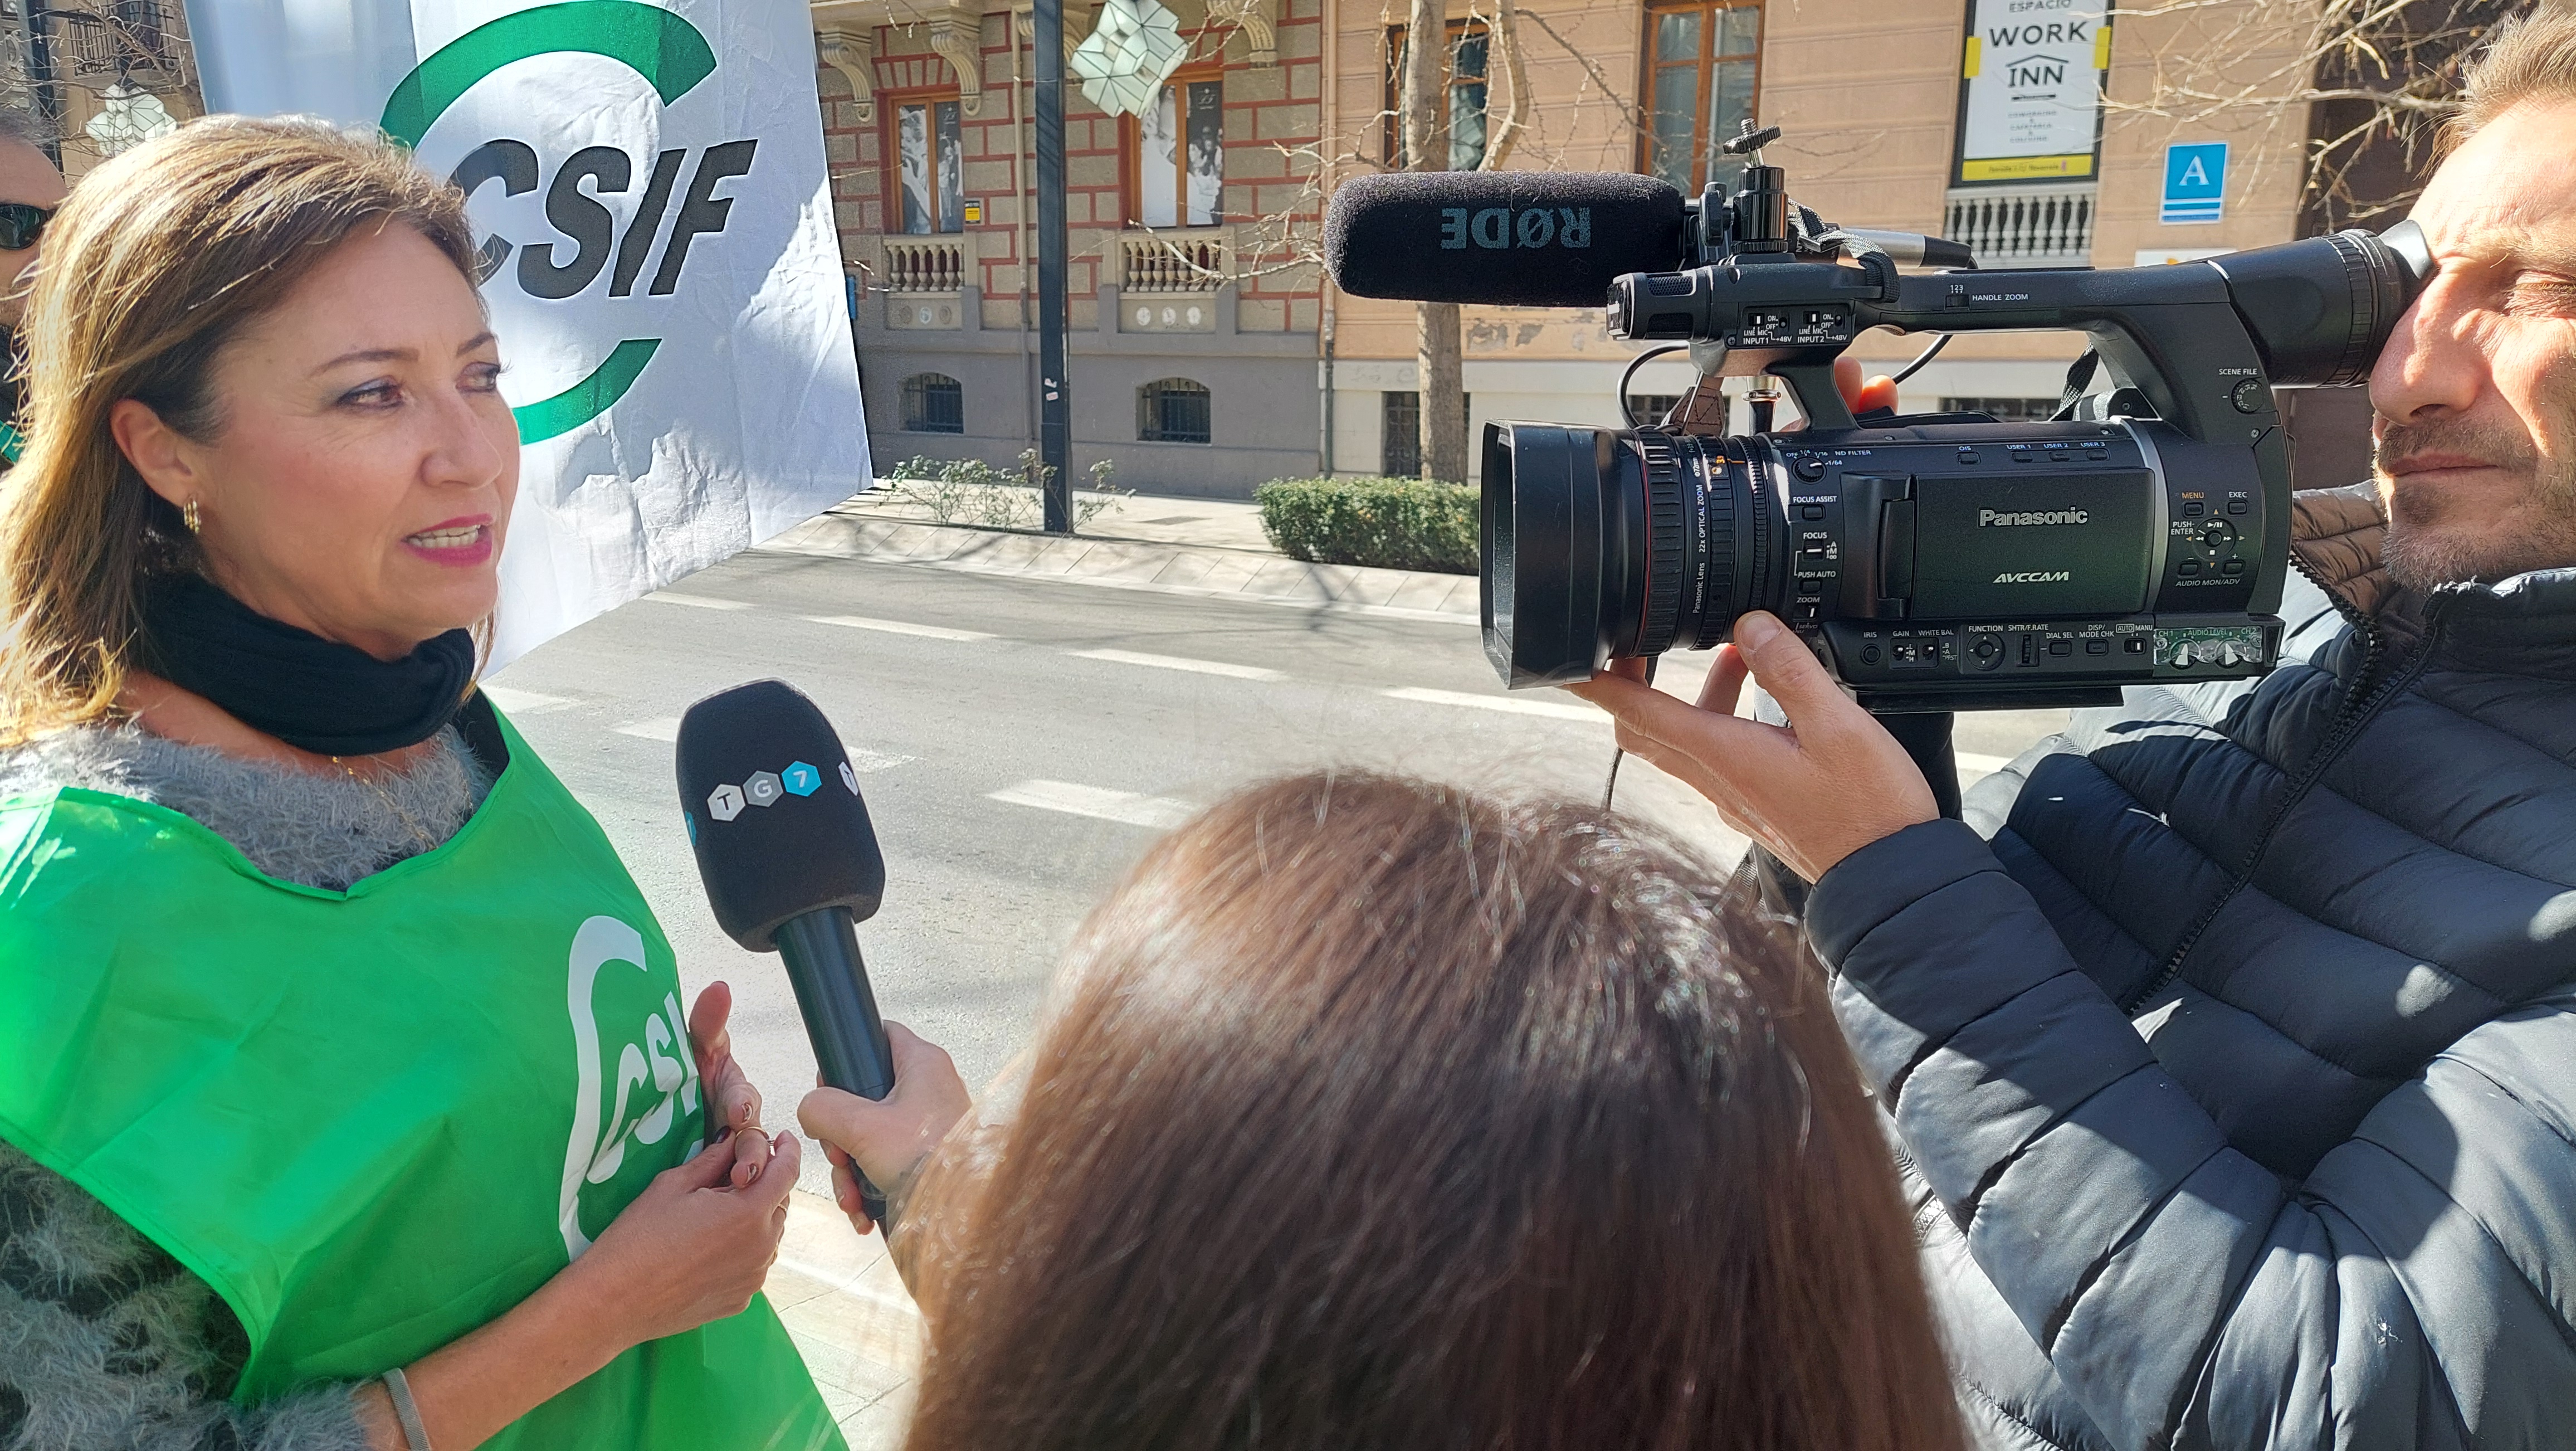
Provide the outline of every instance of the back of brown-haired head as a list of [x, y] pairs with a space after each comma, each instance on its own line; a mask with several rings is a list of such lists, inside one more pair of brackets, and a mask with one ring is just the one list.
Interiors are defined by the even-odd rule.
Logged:
[[1380, 778], [1313, 775], [1237, 795], [1166, 840], [1083, 928], [1016, 1118], [982, 1156], [951, 1151], [931, 1176], [917, 1211], [932, 1346], [909, 1446], [947, 1451], [1098, 1451], [1742, 1448], [1749, 1451], [1947, 1451], [1962, 1444], [1889, 1160], [1820, 991], [1768, 930], [1713, 913], [1716, 883], [1631, 825], [1570, 804], [1497, 805], [1453, 789]]

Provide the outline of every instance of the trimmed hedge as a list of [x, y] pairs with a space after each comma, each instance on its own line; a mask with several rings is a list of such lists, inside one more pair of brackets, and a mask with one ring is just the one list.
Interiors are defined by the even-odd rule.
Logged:
[[1273, 546], [1289, 556], [1304, 561], [1471, 574], [1479, 572], [1479, 491], [1470, 486], [1373, 475], [1271, 481], [1256, 490], [1262, 523]]

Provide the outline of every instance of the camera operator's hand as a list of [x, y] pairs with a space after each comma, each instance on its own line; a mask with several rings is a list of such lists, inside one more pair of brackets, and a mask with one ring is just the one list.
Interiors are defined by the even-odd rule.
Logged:
[[[1733, 644], [1720, 646], [1696, 707], [1643, 684], [1643, 660], [1626, 660], [1570, 690], [1613, 714], [1620, 746], [1688, 784], [1712, 802], [1729, 825], [1755, 839], [1810, 883], [1856, 849], [1939, 814], [1930, 788], [1905, 750], [1879, 723], [1843, 692], [1804, 643], [1769, 613], [1753, 612], [1738, 619]], [[1791, 723], [1785, 729], [1733, 715], [1747, 674], [1778, 701]]]
[[807, 1095], [798, 1108], [799, 1123], [823, 1145], [831, 1165], [836, 1200], [859, 1233], [866, 1234], [873, 1224], [863, 1209], [852, 1171], [853, 1164], [886, 1196], [891, 1211], [898, 1216], [916, 1175], [945, 1136], [972, 1108], [971, 1096], [948, 1054], [891, 1019], [885, 1024], [896, 1079], [886, 1099], [875, 1102], [835, 1088], [819, 1087]]
[[[1836, 358], [1833, 365], [1834, 380], [1849, 409], [1856, 415], [1883, 408], [1893, 410], [1898, 406], [1898, 385], [1890, 375], [1869, 376], [1864, 383], [1862, 364], [1856, 359], [1845, 356]], [[1805, 428], [1804, 420], [1797, 420], [1786, 431], [1796, 431]]]

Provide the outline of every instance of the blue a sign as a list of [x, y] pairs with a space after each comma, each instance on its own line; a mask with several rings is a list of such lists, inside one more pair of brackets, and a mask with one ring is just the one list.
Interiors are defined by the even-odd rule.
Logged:
[[2222, 221], [2228, 148], [2226, 141], [2167, 145], [2160, 219], [2163, 224], [2215, 223]]

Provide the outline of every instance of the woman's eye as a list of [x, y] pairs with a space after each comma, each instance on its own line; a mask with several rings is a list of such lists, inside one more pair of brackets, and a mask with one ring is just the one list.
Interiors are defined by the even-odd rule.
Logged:
[[394, 382], [381, 380], [362, 385], [342, 395], [341, 402], [353, 406], [374, 408], [389, 407], [400, 402], [400, 389]]
[[501, 364], [491, 363], [474, 365], [467, 370], [463, 381], [466, 389], [472, 392], [497, 392], [498, 381], [503, 370]]

